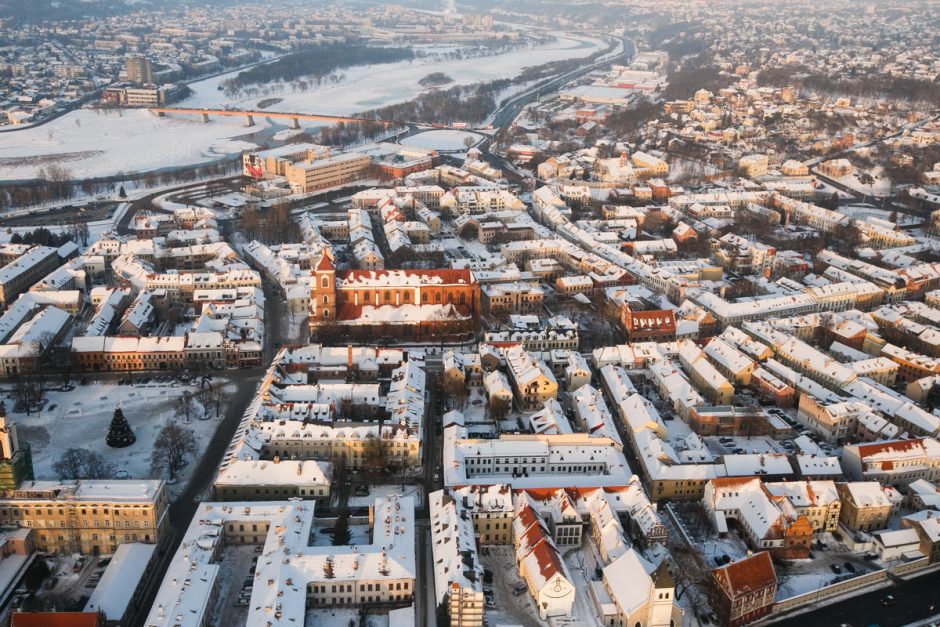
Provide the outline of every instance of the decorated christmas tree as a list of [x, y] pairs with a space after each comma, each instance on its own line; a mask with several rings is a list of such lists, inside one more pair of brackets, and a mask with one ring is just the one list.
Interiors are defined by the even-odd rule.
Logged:
[[114, 448], [122, 448], [127, 447], [135, 443], [136, 438], [121, 409], [116, 408], [111, 422], [106, 440], [107, 445]]

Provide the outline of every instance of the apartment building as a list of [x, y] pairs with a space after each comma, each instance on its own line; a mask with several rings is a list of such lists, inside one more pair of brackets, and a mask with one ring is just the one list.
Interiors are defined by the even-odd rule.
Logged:
[[557, 397], [558, 385], [556, 378], [544, 361], [528, 352], [520, 345], [514, 345], [503, 352], [508, 368], [509, 379], [512, 385], [517, 406], [523, 411], [535, 411], [542, 408], [546, 402]]
[[712, 571], [712, 604], [719, 616], [720, 624], [732, 627], [738, 627], [752, 623], [771, 613], [777, 588], [777, 581], [770, 554], [764, 550], [753, 555]]
[[890, 517], [900, 505], [900, 494], [892, 488], [882, 486], [878, 481], [863, 481], [836, 484], [841, 503], [840, 521], [845, 527], [854, 531], [876, 531], [886, 528]]
[[270, 461], [258, 460], [234, 460], [224, 465], [220, 470], [213, 484], [215, 499], [219, 501], [261, 501], [297, 498], [305, 500], [312, 499], [329, 502], [331, 479], [331, 467], [329, 463], [312, 460], [283, 460], [276, 458]]
[[940, 442], [933, 438], [917, 438], [919, 439], [896, 440], [848, 445], [843, 448], [842, 466], [846, 476], [858, 481], [875, 481], [892, 485], [906, 485], [921, 478], [934, 483], [940, 481]]
[[30, 249], [24, 254], [0, 268], [0, 306], [4, 309], [16, 300], [19, 295], [25, 292], [34, 284], [52, 271], [77, 252], [77, 248], [73, 244], [69, 243], [58, 249], [45, 246], [36, 246]]
[[84, 480], [80, 481], [26, 481], [16, 489], [3, 491], [0, 495], [0, 524], [34, 528], [36, 545], [41, 551], [91, 554], [113, 553], [120, 544], [130, 542], [158, 543], [166, 530], [168, 501], [164, 481], [157, 480], [122, 481]]
[[434, 578], [437, 606], [445, 605], [450, 625], [457, 627], [483, 627], [485, 601], [482, 587], [484, 570], [477, 554], [477, 545], [474, 528], [468, 509], [461, 500], [443, 490], [429, 494], [430, 527], [434, 565]]

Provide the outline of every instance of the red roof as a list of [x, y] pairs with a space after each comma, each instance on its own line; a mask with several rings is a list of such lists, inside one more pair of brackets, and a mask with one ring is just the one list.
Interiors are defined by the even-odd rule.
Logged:
[[552, 543], [547, 536], [543, 536], [542, 540], [535, 546], [532, 552], [535, 555], [541, 574], [545, 581], [549, 581], [557, 574], [563, 574], [564, 570], [558, 550]]
[[35, 613], [17, 612], [12, 615], [11, 627], [98, 627], [103, 624], [98, 613], [94, 612], [39, 612]]
[[517, 517], [521, 520], [523, 528], [527, 530], [534, 524], [541, 521], [540, 519], [534, 511], [531, 506], [526, 505], [517, 513]]
[[888, 451], [906, 452], [915, 448], [922, 448], [923, 444], [922, 439], [912, 439], [910, 440], [900, 440], [879, 442], [867, 444], [858, 445], [859, 455], [862, 458]]
[[[474, 282], [470, 269], [422, 269], [418, 270], [398, 269], [396, 270], [349, 270], [338, 273], [338, 277], [344, 282], [354, 282], [369, 281], [381, 277], [398, 274], [410, 277], [418, 276], [422, 284], [441, 286], [442, 285], [469, 285]], [[431, 279], [440, 279], [439, 282]]]
[[763, 551], [750, 557], [732, 563], [712, 571], [720, 587], [732, 598], [743, 596], [776, 584], [776, 577], [769, 552]]
[[751, 476], [741, 476], [739, 477], [717, 477], [710, 480], [711, 483], [714, 488], [733, 487], [748, 484], [754, 481], [759, 481], [758, 478]]
[[325, 253], [320, 256], [315, 271], [331, 271], [335, 269], [332, 260], [328, 254]]

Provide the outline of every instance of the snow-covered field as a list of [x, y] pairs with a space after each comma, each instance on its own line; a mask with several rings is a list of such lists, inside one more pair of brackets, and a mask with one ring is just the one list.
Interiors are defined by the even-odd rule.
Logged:
[[233, 139], [255, 130], [246, 128], [241, 118], [215, 118], [206, 125], [197, 117], [159, 117], [145, 110], [125, 110], [121, 116], [116, 113], [98, 113], [92, 110], [79, 110], [61, 117], [43, 126], [0, 135], [0, 180], [31, 178], [46, 163], [57, 163], [70, 171], [73, 178], [108, 176], [182, 165], [206, 163], [255, 147], [254, 143]]
[[[0, 180], [32, 178], [44, 163], [56, 162], [70, 170], [73, 177], [95, 177], [205, 163], [255, 147], [255, 143], [243, 138], [247, 133], [267, 130], [271, 122], [256, 117], [256, 126], [248, 129], [241, 118], [214, 118], [206, 125], [196, 116], [169, 116], [161, 118], [144, 110], [123, 110], [121, 115], [80, 109], [42, 126], [0, 135]], [[422, 90], [417, 81], [431, 72], [443, 72], [454, 78], [454, 84], [465, 84], [517, 76], [523, 68], [556, 60], [586, 57], [605, 45], [601, 40], [584, 36], [558, 34], [557, 39], [543, 46], [515, 50], [494, 56], [463, 59], [423, 59], [407, 62], [347, 68], [341, 81], [303, 92], [271, 94], [283, 100], [270, 107], [270, 111], [296, 111], [346, 115], [411, 99]], [[195, 94], [178, 105], [189, 107], [256, 107], [261, 97], [227, 99], [218, 86], [230, 75], [221, 75], [189, 85]]]
[[423, 59], [384, 64], [351, 67], [340, 71], [344, 78], [336, 84], [328, 84], [303, 92], [272, 93], [268, 96], [259, 96], [229, 98], [217, 88], [232, 75], [226, 74], [191, 84], [193, 95], [181, 102], [181, 106], [215, 107], [232, 106], [238, 108], [255, 107], [259, 101], [267, 97], [279, 97], [281, 101], [270, 106], [267, 110], [292, 112], [305, 111], [340, 115], [344, 115], [411, 99], [424, 89], [418, 82], [431, 72], [442, 72], [454, 79], [448, 86], [469, 84], [517, 76], [523, 68], [565, 59], [585, 57], [604, 47], [604, 42], [598, 39], [584, 36], [555, 33], [556, 39], [542, 46], [522, 48], [491, 56], [441, 60], [433, 56]]
[[441, 151], [457, 151], [467, 149], [465, 142], [466, 138], [470, 138], [473, 142], [472, 146], [480, 141], [484, 138], [477, 133], [455, 130], [435, 130], [419, 133], [401, 140], [402, 144]]
[[[128, 385], [122, 386], [113, 381], [77, 386], [70, 392], [51, 391], [46, 393], [47, 403], [41, 413], [33, 412], [29, 417], [24, 413], [8, 412], [18, 426], [19, 438], [29, 442], [32, 449], [34, 472], [37, 479], [57, 479], [52, 467], [65, 450], [71, 447], [84, 448], [100, 454], [119, 471], [125, 471], [129, 478], [150, 478], [150, 457], [156, 437], [165, 422], [177, 418], [173, 403], [185, 388], [195, 393], [197, 387], [185, 386], [174, 380], [170, 382]], [[120, 406], [137, 439], [132, 446], [119, 449], [108, 447], [105, 441], [114, 409]], [[197, 410], [188, 426], [195, 430], [200, 456], [220, 423], [210, 410], [211, 418], [203, 420], [202, 407], [196, 402]], [[176, 486], [184, 486], [195, 464], [188, 464]], [[13, 405], [13, 400], [8, 398], [5, 402], [9, 411]]]

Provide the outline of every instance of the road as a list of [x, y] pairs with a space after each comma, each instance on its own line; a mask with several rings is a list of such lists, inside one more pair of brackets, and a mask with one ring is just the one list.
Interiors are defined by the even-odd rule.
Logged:
[[168, 514], [169, 522], [167, 534], [159, 549], [159, 557], [156, 566], [150, 570], [146, 591], [128, 625], [142, 625], [147, 615], [172, 558], [176, 551], [201, 502], [209, 498], [213, 479], [249, 404], [253, 399], [259, 382], [276, 352], [275, 348], [286, 342], [289, 329], [286, 305], [279, 293], [265, 282], [265, 312], [267, 321], [263, 359], [264, 367], [246, 370], [231, 371], [217, 376], [235, 383], [236, 390], [227, 400], [225, 415], [203, 454], [199, 458], [188, 485], [170, 506]]
[[[854, 627], [867, 627], [873, 625], [884, 627], [902, 625], [937, 614], [936, 606], [940, 603], [940, 571], [897, 584], [893, 587], [878, 590], [772, 623], [784, 627], [829, 627], [848, 624]], [[882, 605], [881, 600], [888, 594], [895, 596], [896, 604], [888, 607]]]
[[511, 123], [522, 108], [545, 93], [553, 92], [566, 83], [576, 79], [604, 65], [613, 63], [619, 60], [629, 61], [635, 55], [635, 47], [632, 41], [624, 37], [622, 41], [624, 50], [618, 55], [611, 57], [604, 55], [592, 63], [563, 74], [513, 97], [508, 101], [497, 108], [492, 117], [492, 124], [494, 128], [501, 128]]
[[[165, 572], [201, 502], [208, 494], [213, 478], [249, 403], [253, 397], [264, 368], [230, 373], [227, 377], [236, 383], [236, 391], [230, 398], [223, 420], [200, 459], [189, 484], [169, 508], [169, 530], [161, 547], [157, 566], [151, 570], [146, 592], [129, 624], [136, 625], [142, 624], [156, 595]], [[438, 385], [431, 384], [429, 388], [428, 406], [432, 409], [426, 413], [424, 428], [425, 440], [423, 448], [425, 452], [423, 483], [426, 493], [436, 489], [442, 479], [434, 475], [441, 460], [441, 452], [438, 443], [437, 428], [441, 420], [441, 392]], [[286, 309], [277, 292], [265, 283], [267, 334], [263, 356], [264, 365], [269, 364], [278, 347], [287, 340]], [[496, 117], [502, 125], [511, 122], [522, 107], [543, 92], [551, 90], [592, 70], [602, 64], [613, 62], [617, 57], [611, 57], [557, 77], [536, 89], [517, 96], [497, 109]], [[433, 580], [426, 518], [422, 517], [417, 540], [418, 564], [422, 581]], [[434, 613], [424, 616], [422, 607], [432, 608], [434, 601], [426, 588], [416, 594], [416, 608], [420, 625], [431, 627], [436, 623]], [[182, 191], [193, 184], [148, 195], [135, 202], [136, 208], [148, 205], [155, 195]], [[633, 43], [624, 39], [624, 55], [633, 56]], [[127, 212], [119, 227], [125, 229], [133, 215], [133, 210]]]
[[158, 550], [158, 561], [148, 574], [147, 589], [128, 624], [141, 626], [146, 618], [169, 564], [198, 508], [200, 501], [204, 500], [224, 454], [227, 449], [247, 407], [254, 395], [257, 384], [264, 371], [260, 369], [234, 371], [219, 376], [235, 383], [237, 389], [228, 399], [225, 415], [203, 454], [199, 458], [189, 483], [169, 508], [168, 515], [169, 525], [165, 537]]

